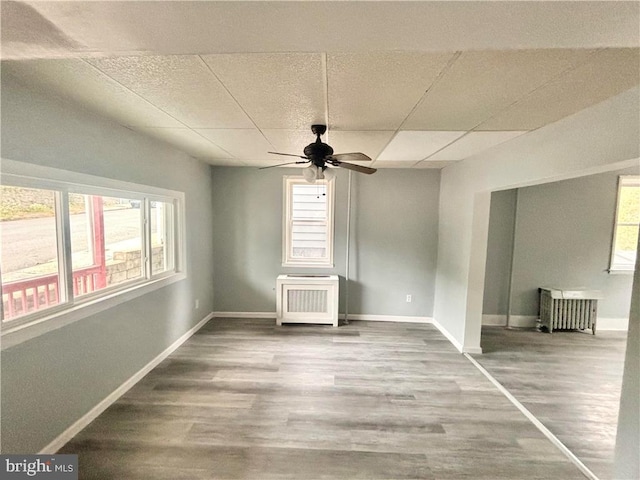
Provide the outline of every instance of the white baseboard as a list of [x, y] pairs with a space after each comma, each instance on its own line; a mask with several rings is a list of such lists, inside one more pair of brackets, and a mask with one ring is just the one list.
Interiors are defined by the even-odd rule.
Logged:
[[[610, 317], [598, 317], [597, 320], [596, 330], [605, 331], [628, 331], [628, 318]], [[534, 328], [537, 324], [539, 319], [537, 316], [511, 315], [509, 325], [515, 328]], [[482, 317], [482, 326], [507, 326], [507, 315], [492, 315], [484, 314]]]
[[605, 317], [598, 317], [596, 325], [596, 331], [628, 331], [629, 323], [629, 318]]
[[510, 315], [508, 322], [509, 326], [515, 328], [534, 328], [537, 326], [539, 318], [537, 315]]
[[276, 319], [277, 315], [275, 311], [273, 312], [213, 312], [213, 318], [238, 319], [254, 318], [259, 319]]
[[437, 320], [433, 319], [432, 323], [454, 346], [458, 351], [462, 353], [463, 351], [463, 347], [448, 330], [445, 329]]
[[[433, 319], [431, 317], [413, 316], [405, 316], [383, 315], [359, 314], [350, 314], [348, 314], [348, 320], [361, 321], [368, 321], [391, 322], [418, 323], [432, 323]], [[346, 314], [339, 314], [339, 319], [344, 319]]]
[[129, 390], [148, 373], [165, 359], [208, 322], [214, 315], [212, 312], [196, 324], [162, 352], [131, 377], [74, 423], [40, 451], [39, 454], [54, 454], [75, 436], [84, 428]]
[[506, 326], [507, 322], [507, 315], [482, 314], [482, 326]]

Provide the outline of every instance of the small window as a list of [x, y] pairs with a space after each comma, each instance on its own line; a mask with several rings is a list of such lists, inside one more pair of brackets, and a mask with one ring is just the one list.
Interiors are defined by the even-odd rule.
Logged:
[[610, 271], [633, 271], [635, 267], [639, 228], [640, 222], [640, 176], [621, 176], [619, 180], [613, 244]]
[[333, 185], [335, 180], [321, 180], [312, 184], [299, 177], [285, 177], [285, 215], [283, 257], [283, 266], [320, 267], [333, 267]]

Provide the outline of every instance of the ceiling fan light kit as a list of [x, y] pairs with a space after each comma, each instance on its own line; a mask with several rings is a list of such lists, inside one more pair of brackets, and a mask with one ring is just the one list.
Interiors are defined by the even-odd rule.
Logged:
[[329, 181], [336, 177], [334, 172], [326, 166], [321, 168], [313, 164], [312, 164], [302, 170], [303, 176], [307, 182], [311, 183], [315, 183], [316, 180], [324, 180]]
[[361, 173], [372, 174], [376, 172], [376, 169], [346, 162], [345, 160], [356, 161], [371, 161], [371, 158], [363, 153], [358, 152], [342, 154], [335, 154], [332, 147], [322, 142], [320, 137], [325, 133], [327, 129], [326, 125], [315, 124], [311, 126], [311, 130], [316, 136], [316, 141], [306, 146], [303, 151], [304, 155], [298, 155], [275, 152], [267, 152], [272, 154], [302, 158], [302, 161], [290, 162], [261, 168], [261, 169], [270, 168], [287, 165], [310, 163], [309, 167], [303, 170], [303, 175], [308, 182], [312, 183], [316, 180], [324, 179], [329, 180], [335, 176], [335, 172], [328, 168], [328, 165], [344, 168]]

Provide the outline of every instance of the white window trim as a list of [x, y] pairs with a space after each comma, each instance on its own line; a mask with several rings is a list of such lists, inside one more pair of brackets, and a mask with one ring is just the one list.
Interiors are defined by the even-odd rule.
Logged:
[[151, 200], [172, 202], [174, 206], [174, 233], [175, 239], [174, 270], [145, 277], [102, 290], [100, 294], [76, 298], [73, 304], [67, 303], [44, 310], [37, 314], [30, 314], [16, 320], [15, 324], [0, 322], [1, 350], [5, 349], [93, 315], [187, 278], [186, 260], [185, 195], [181, 192], [47, 167], [2, 159], [2, 184], [7, 184], [34, 188], [49, 189], [61, 192], [64, 198], [70, 192], [109, 196], [120, 196], [125, 195], [129, 198], [145, 201], [145, 208]]
[[618, 181], [616, 199], [616, 205], [613, 229], [613, 235], [611, 245], [609, 268], [608, 272], [611, 274], [633, 274], [635, 269], [635, 265], [629, 267], [623, 268], [618, 265], [614, 265], [615, 251], [615, 247], [617, 235], [617, 230], [619, 225], [618, 218], [618, 214], [621, 191], [623, 186], [640, 186], [640, 175], [620, 175]]
[[312, 268], [334, 268], [334, 228], [335, 182], [335, 178], [324, 182], [327, 188], [326, 192], [327, 200], [327, 258], [319, 259], [303, 259], [293, 258], [291, 254], [291, 223], [292, 205], [293, 197], [289, 193], [293, 184], [308, 184], [304, 178], [298, 175], [285, 175], [283, 178], [283, 203], [284, 207], [283, 224], [282, 261], [282, 267], [289, 267]]

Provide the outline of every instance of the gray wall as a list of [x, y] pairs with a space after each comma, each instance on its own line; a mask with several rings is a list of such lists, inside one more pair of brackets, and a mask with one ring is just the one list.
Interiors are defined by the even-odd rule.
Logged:
[[483, 304], [483, 313], [491, 315], [506, 315], [509, 301], [509, 288], [514, 235], [516, 208], [516, 189], [493, 192], [491, 198], [488, 239]]
[[634, 168], [519, 189], [515, 241], [512, 295], [512, 315], [538, 315], [538, 288], [543, 285], [561, 288], [583, 287], [603, 291], [604, 298], [599, 303], [599, 317], [628, 318], [632, 286], [632, 274], [608, 274], [615, 213], [618, 176], [622, 174], [639, 174], [638, 168]]
[[[433, 311], [438, 217], [439, 170], [417, 171], [382, 169], [372, 176], [353, 174], [351, 229], [352, 236], [350, 298], [349, 312], [354, 314], [431, 316]], [[275, 278], [282, 273], [305, 272], [309, 270], [281, 267], [283, 180], [284, 174], [300, 174], [299, 170], [278, 168], [265, 170], [214, 167], [212, 171], [213, 184], [215, 267], [214, 289], [216, 293], [215, 306], [217, 311], [248, 312], [275, 312]], [[310, 269], [341, 276], [341, 300], [340, 311], [344, 311], [344, 283], [346, 243], [346, 211], [348, 171], [336, 169], [335, 249], [333, 269]], [[405, 301], [407, 293], [413, 296], [412, 304]]]
[[[67, 326], [2, 351], [1, 361], [2, 413], [2, 453], [36, 453], [166, 348], [213, 309], [212, 277], [213, 273], [211, 191], [210, 167], [183, 154], [122, 127], [57, 100], [23, 88], [10, 77], [2, 75], [2, 154], [4, 158], [177, 190], [185, 192], [188, 278]], [[194, 298], [200, 299], [200, 310], [194, 310]]]

